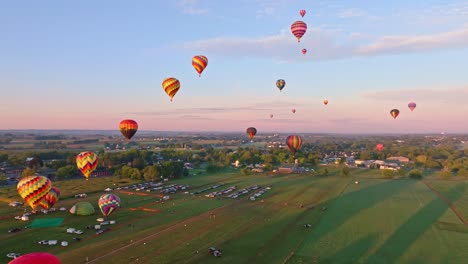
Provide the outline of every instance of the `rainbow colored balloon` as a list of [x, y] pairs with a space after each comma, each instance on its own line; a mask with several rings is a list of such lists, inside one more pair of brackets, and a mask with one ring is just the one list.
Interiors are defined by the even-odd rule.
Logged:
[[119, 197], [113, 194], [105, 194], [100, 197], [98, 201], [98, 205], [102, 213], [105, 217], [109, 216], [111, 214], [120, 207], [121, 202]]
[[246, 132], [250, 138], [251, 139], [253, 139], [257, 132], [256, 128], [252, 127], [248, 127], [250, 128], [247, 128]]
[[199, 74], [200, 78], [203, 71], [207, 66], [208, 65], [208, 61], [207, 57], [202, 55], [197, 55], [199, 56], [194, 56], [192, 59], [192, 65]]
[[123, 136], [129, 140], [134, 136], [138, 129], [138, 124], [136, 121], [129, 119], [124, 119], [126, 120], [122, 120], [119, 124], [119, 129]]
[[172, 101], [174, 97], [180, 88], [180, 83], [178, 79], [170, 77], [172, 78], [167, 78], [163, 80], [162, 85], [163, 88], [166, 93], [170, 98], [170, 101]]
[[58, 201], [60, 196], [60, 192], [58, 188], [54, 187], [52, 187], [46, 196], [41, 200], [39, 204], [43, 209], [47, 210], [55, 205], [57, 201]]
[[24, 199], [26, 203], [30, 205], [33, 210], [38, 206], [42, 199], [44, 199], [50, 190], [52, 185], [50, 179], [44, 176], [28, 176], [23, 178], [19, 181], [17, 186], [17, 190], [20, 196]]
[[398, 109], [392, 109], [390, 112], [391, 116], [395, 119], [397, 118], [400, 112]]
[[307, 29], [307, 25], [305, 22], [301, 21], [295, 21], [291, 26], [291, 31], [293, 35], [297, 38], [298, 42], [300, 42], [301, 37], [306, 33]]
[[300, 136], [294, 135], [289, 135], [286, 140], [286, 144], [288, 147], [291, 153], [293, 153], [294, 156], [296, 153], [300, 148], [302, 144], [302, 140]]
[[96, 168], [98, 164], [98, 156], [94, 153], [90, 151], [86, 151], [78, 154], [76, 158], [76, 163], [78, 168], [83, 174], [86, 178], [87, 181], [88, 179], [91, 174]]

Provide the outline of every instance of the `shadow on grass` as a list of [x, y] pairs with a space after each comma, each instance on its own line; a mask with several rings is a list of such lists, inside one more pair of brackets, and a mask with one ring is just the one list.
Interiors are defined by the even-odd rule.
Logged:
[[[434, 194], [436, 198], [421, 209], [398, 228], [372, 256], [368, 258], [367, 262], [372, 263], [398, 263], [398, 259], [405, 253], [409, 246], [413, 243], [445, 213], [449, 209], [446, 203]], [[454, 200], [458, 199], [463, 193], [466, 188], [465, 186], [458, 186], [449, 192], [449, 196]], [[459, 194], [456, 197], [455, 194]]]
[[327, 202], [330, 206], [320, 221], [319, 226], [304, 241], [301, 246], [299, 251], [300, 255], [304, 255], [307, 256], [314, 244], [314, 241], [320, 240], [320, 238], [337, 229], [341, 226], [346, 223], [347, 220], [360, 213], [361, 211], [371, 207], [381, 202], [399, 192], [404, 188], [414, 185], [417, 181], [409, 180], [390, 180], [371, 185], [356, 191], [344, 194]]

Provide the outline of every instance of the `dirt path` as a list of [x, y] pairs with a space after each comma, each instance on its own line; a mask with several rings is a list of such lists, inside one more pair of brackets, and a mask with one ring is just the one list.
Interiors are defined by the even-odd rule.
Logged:
[[466, 225], [468, 224], [468, 222], [465, 218], [462, 212], [459, 211], [448, 198], [438, 191], [432, 187], [429, 183], [424, 181], [424, 184], [432, 191], [437, 195], [438, 195], [440, 199], [444, 201], [447, 205], [457, 216], [460, 220], [460, 221]]

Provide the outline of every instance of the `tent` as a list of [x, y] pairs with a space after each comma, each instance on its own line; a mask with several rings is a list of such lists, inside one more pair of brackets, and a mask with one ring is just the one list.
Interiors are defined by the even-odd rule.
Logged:
[[73, 205], [69, 211], [71, 214], [82, 215], [91, 215], [95, 213], [95, 210], [91, 203], [87, 202], [79, 202], [74, 205]]

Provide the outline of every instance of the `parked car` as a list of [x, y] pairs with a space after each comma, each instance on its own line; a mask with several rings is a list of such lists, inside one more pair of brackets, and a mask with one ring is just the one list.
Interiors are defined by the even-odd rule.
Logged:
[[11, 202], [7, 205], [14, 207], [22, 206], [23, 204], [23, 202], [19, 202], [15, 201], [16, 202]]
[[20, 229], [22, 228], [11, 228], [13, 229], [9, 229], [8, 232], [11, 233], [15, 233], [22, 230]]
[[222, 254], [221, 251], [220, 251], [214, 247], [211, 247], [207, 250], [209, 250], [209, 254], [210, 253], [216, 257], [221, 257]]
[[5, 255], [9, 258], [13, 258], [14, 259], [22, 255], [18, 253], [9, 253]]
[[110, 228], [104, 228], [106, 229], [101, 229], [97, 231], [96, 230], [96, 235], [99, 235], [110, 230]]

